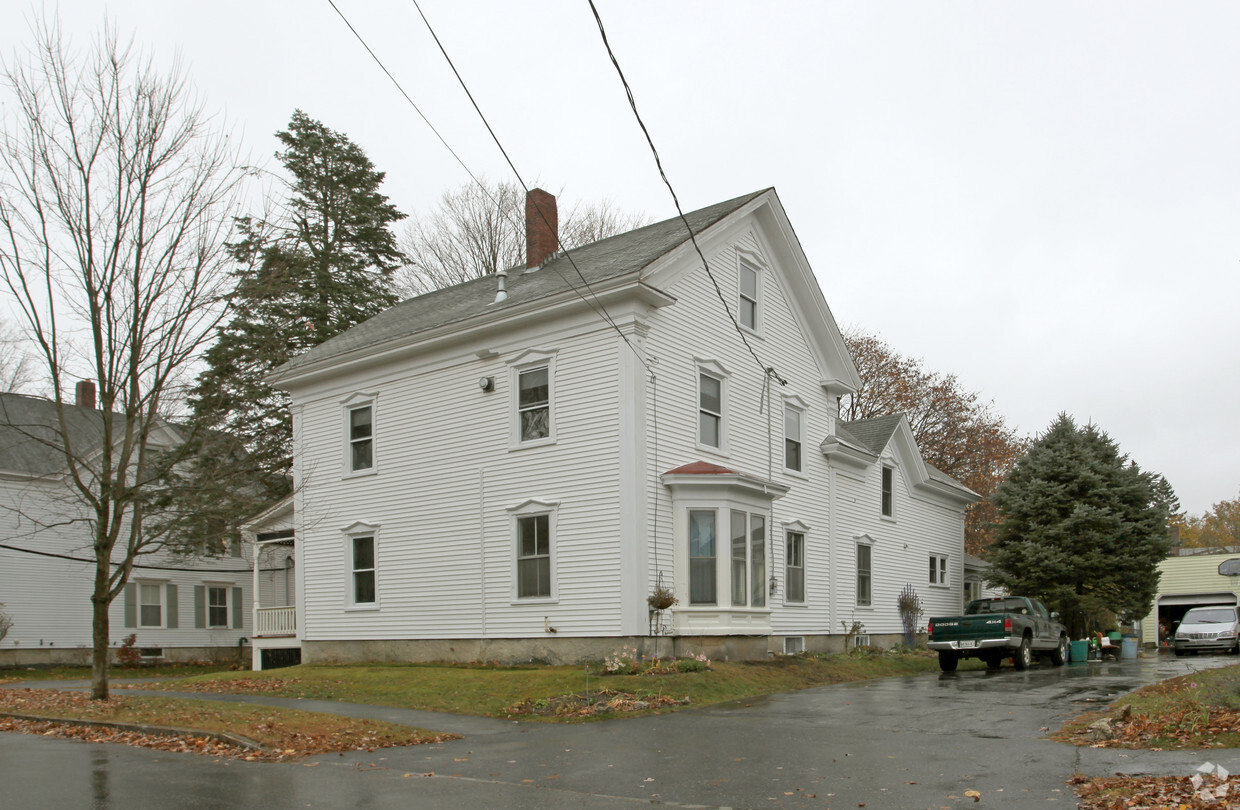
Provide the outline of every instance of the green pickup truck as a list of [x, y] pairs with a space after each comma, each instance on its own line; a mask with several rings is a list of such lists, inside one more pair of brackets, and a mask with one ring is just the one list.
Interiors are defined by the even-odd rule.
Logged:
[[1047, 657], [1058, 667], [1068, 660], [1068, 640], [1065, 626], [1057, 621], [1059, 614], [1050, 612], [1040, 601], [1031, 598], [1009, 596], [975, 600], [969, 603], [962, 616], [930, 618], [928, 625], [929, 637], [928, 648], [938, 651], [941, 671], [954, 672], [961, 658], [980, 658], [992, 669], [999, 669], [1003, 659], [1011, 657], [1017, 670], [1028, 669], [1036, 655]]

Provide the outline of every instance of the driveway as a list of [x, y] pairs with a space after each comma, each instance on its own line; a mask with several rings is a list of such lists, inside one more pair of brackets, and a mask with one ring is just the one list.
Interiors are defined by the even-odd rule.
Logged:
[[1235, 662], [1225, 655], [1180, 659], [1163, 656], [1118, 662], [925, 675], [811, 689], [758, 700], [660, 716], [574, 725], [520, 723], [308, 701], [287, 701], [298, 706], [409, 722], [469, 736], [449, 743], [276, 764], [222, 760], [16, 734], [0, 734], [0, 778], [6, 806], [125, 808], [187, 807], [614, 808], [656, 804], [678, 807], [806, 807], [935, 808], [976, 805], [964, 791], [979, 791], [984, 807], [1075, 807], [1075, 796], [1064, 782], [1074, 770], [1096, 775], [1116, 773], [1187, 774], [1207, 759], [1240, 773], [1237, 752], [1151, 752], [1078, 748], [1042, 739], [1067, 718], [1155, 680]]

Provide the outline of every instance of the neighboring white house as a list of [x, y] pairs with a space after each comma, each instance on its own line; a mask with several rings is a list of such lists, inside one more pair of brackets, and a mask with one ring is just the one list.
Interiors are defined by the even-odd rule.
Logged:
[[[270, 380], [291, 393], [295, 456], [294, 514], [251, 526], [252, 535], [296, 530], [296, 629], [304, 660], [581, 660], [665, 633], [661, 648], [738, 657], [839, 648], [854, 624], [876, 644], [899, 639], [898, 593], [912, 584], [928, 615], [959, 611], [963, 581], [964, 508], [978, 496], [923, 461], [903, 416], [841, 424], [837, 400], [861, 384], [831, 313], [775, 191], [767, 189], [686, 215], [712, 273], [708, 274], [679, 217], [560, 254], [539, 253], [538, 245], [554, 244], [555, 198], [536, 189], [527, 201], [528, 266], [407, 300], [283, 365]], [[659, 583], [673, 590], [679, 604], [653, 615], [646, 600]]]
[[[57, 447], [56, 405], [47, 399], [13, 394], [0, 394], [0, 604], [13, 624], [0, 643], [0, 666], [72, 663], [89, 664], [92, 639], [93, 553], [85, 509], [65, 478], [63, 452]], [[140, 556], [127, 586], [110, 608], [111, 644], [117, 648], [130, 633], [136, 636], [135, 646], [147, 660], [227, 659], [247, 652], [252, 562], [237, 548], [218, 558], [189, 558], [164, 552]], [[93, 386], [79, 385], [79, 405], [66, 406], [68, 426], [78, 446], [86, 447], [99, 436], [102, 414], [94, 406]], [[166, 427], [158, 442], [178, 442], [175, 431]]]

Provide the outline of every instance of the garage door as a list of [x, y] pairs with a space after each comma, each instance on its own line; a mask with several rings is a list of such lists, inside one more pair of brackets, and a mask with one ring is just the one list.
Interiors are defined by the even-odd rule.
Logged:
[[1185, 605], [1189, 606], [1196, 605], [1232, 605], [1240, 603], [1234, 592], [1218, 592], [1216, 593], [1208, 593], [1173, 595], [1165, 595], [1158, 598], [1159, 606]]

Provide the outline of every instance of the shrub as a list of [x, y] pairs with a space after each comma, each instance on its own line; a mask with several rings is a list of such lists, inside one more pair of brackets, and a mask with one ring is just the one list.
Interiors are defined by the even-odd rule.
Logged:
[[122, 640], [122, 644], [118, 649], [116, 655], [118, 664], [123, 667], [137, 667], [141, 661], [141, 655], [140, 651], [136, 646], [136, 633], [131, 633]]

